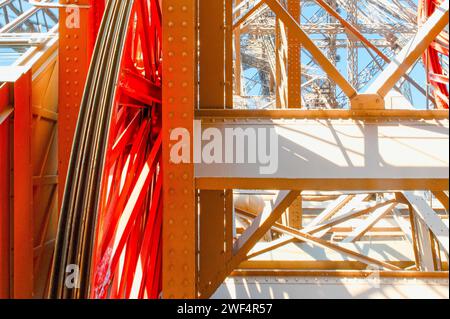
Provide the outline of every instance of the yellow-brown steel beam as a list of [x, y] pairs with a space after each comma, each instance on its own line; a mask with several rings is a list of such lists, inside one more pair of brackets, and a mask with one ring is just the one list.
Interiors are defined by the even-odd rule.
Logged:
[[[234, 44], [235, 57], [234, 68], [234, 90], [237, 95], [240, 96], [242, 95], [242, 74], [241, 51], [241, 34], [240, 25], [236, 26], [238, 27], [233, 26], [234, 36], [233, 40]], [[238, 6], [241, 2], [241, 0], [236, 0], [236, 5]], [[240, 14], [240, 10], [237, 10], [236, 15], [239, 16]]]
[[276, 84], [276, 104], [277, 108], [283, 109], [287, 108], [288, 102], [288, 77], [287, 62], [288, 64], [287, 55], [287, 35], [286, 28], [282, 20], [277, 17], [276, 19], [275, 34], [276, 32], [275, 42], [276, 76], [275, 82]]
[[[288, 60], [287, 66], [288, 72], [288, 97], [287, 108], [302, 108], [301, 97], [301, 46], [298, 39], [295, 34], [295, 32], [292, 32], [288, 27], [288, 54], [287, 52]], [[287, 4], [288, 10], [291, 15], [297, 22], [297, 23], [301, 24], [300, 0], [288, 0]]]
[[290, 205], [300, 194], [298, 191], [281, 191], [278, 195], [275, 201], [274, 206], [272, 211], [266, 211], [259, 215], [252, 224], [238, 240], [234, 243], [233, 252], [233, 257], [216, 270], [216, 276], [208, 284], [203, 293], [202, 297], [207, 298], [211, 296], [230, 273], [236, 269], [242, 261], [246, 259], [248, 253], [253, 247], [282, 215]]
[[226, 1], [224, 6], [225, 10], [225, 20], [224, 24], [225, 34], [225, 94], [225, 108], [233, 108], [233, 32], [233, 1]]
[[[235, 30], [237, 29], [249, 18], [259, 9], [261, 8], [264, 3], [264, 1], [260, 1], [256, 4], [249, 10], [233, 25], [233, 29]], [[240, 2], [236, 3], [239, 4], [239, 3]]]
[[244, 270], [242, 269], [234, 271], [231, 275], [234, 277], [261, 276], [267, 277], [278, 276], [288, 277], [292, 276], [297, 277], [313, 277], [311, 278], [323, 277], [354, 278], [371, 278], [375, 275], [381, 278], [409, 278], [416, 279], [425, 278], [444, 279], [448, 279], [448, 272], [444, 271], [440, 272], [405, 271], [383, 271], [375, 270], [377, 271], [369, 270], [285, 270], [287, 271], [279, 270]]
[[[363, 255], [358, 252], [342, 247], [338, 245], [316, 237], [306, 232], [294, 229], [290, 227], [279, 224], [272, 223], [272, 228], [285, 234], [302, 241], [325, 248], [337, 251], [354, 259], [361, 262], [371, 265], [379, 266], [388, 270], [400, 270], [400, 268], [390, 263], [382, 261], [369, 257]], [[257, 217], [250, 213], [243, 213], [249, 216]]]
[[[196, 56], [197, 45], [196, 28], [196, 0], [169, 0], [162, 2], [162, 12], [164, 33], [163, 38], [164, 73], [163, 96], [163, 174], [164, 191], [163, 198], [163, 297], [167, 299], [180, 298], [192, 299], [197, 297], [197, 222], [195, 210], [194, 167], [191, 163], [174, 164], [170, 158], [170, 148], [171, 142], [170, 135], [173, 129], [182, 127], [193, 134], [193, 126], [194, 110], [197, 98], [196, 85], [197, 81]], [[191, 144], [191, 154], [193, 149]]]
[[[212, 1], [208, 0], [199, 0], [199, 6], [200, 46], [199, 65], [200, 69], [199, 90], [199, 109], [210, 108], [221, 110], [232, 107], [233, 93], [232, 89], [233, 77], [233, 57], [232, 2], [221, 0]], [[232, 192], [223, 189], [212, 191], [198, 191], [199, 219], [199, 242], [200, 255], [199, 262], [198, 293], [202, 297], [209, 288], [209, 283], [214, 280], [217, 272], [230, 256], [232, 249]]]
[[209, 1], [211, 0], [199, 0], [199, 25], [200, 29], [199, 36], [200, 50], [199, 59], [199, 96], [200, 108], [204, 108], [207, 104], [209, 108], [218, 109], [225, 109], [225, 40], [225, 30], [224, 26], [225, 16], [225, 8], [223, 0]]

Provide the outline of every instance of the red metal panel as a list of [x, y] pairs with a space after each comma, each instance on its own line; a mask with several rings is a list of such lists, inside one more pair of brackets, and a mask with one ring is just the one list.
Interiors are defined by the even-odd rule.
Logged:
[[[10, 135], [10, 120], [6, 119], [0, 126], [0, 299], [6, 299], [10, 297], [10, 216], [10, 147], [9, 143]], [[6, 84], [0, 87], [0, 113], [9, 105], [9, 85]]]
[[33, 293], [33, 235], [32, 194], [32, 176], [31, 153], [31, 118], [32, 114], [31, 109], [31, 73], [27, 72], [14, 85], [14, 176], [14, 184], [13, 233], [13, 298], [31, 298]]

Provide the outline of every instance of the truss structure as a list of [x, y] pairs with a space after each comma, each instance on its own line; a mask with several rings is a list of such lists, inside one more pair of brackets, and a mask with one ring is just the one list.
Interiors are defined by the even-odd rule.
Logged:
[[[57, 149], [58, 95], [58, 10], [46, 7], [36, 7], [28, 1], [8, 0], [0, 2], [0, 151], [1, 196], [0, 201], [0, 236], [1, 245], [0, 298], [27, 298], [43, 296], [47, 287], [53, 248], [53, 240], [56, 235], [56, 221], [58, 217]], [[51, 2], [42, 0], [43, 5]]]
[[[27, 298], [33, 295], [33, 275], [41, 279], [42, 292], [52, 298], [115, 298], [304, 297], [309, 290], [311, 296], [354, 297], [448, 297], [449, 238], [448, 69], [448, 0], [435, 1], [393, 0], [108, 0], [106, 7], [93, 0], [72, 0], [63, 2], [0, 0], [0, 200], [1, 261], [16, 268], [1, 267], [1, 294]], [[275, 132], [278, 169], [265, 175], [254, 161], [173, 161], [174, 132], [180, 129], [195, 140], [212, 133], [221, 135], [229, 129], [244, 133], [242, 148], [246, 154], [262, 144], [251, 133], [253, 129]], [[57, 9], [62, 22], [69, 17], [67, 5], [80, 9], [80, 29], [59, 25], [59, 64], [55, 63], [57, 37]], [[59, 104], [48, 97], [44, 79], [54, 79], [59, 66]], [[31, 186], [48, 197], [49, 208], [27, 206], [32, 200]], [[79, 266], [80, 287], [67, 286], [68, 267]], [[29, 240], [34, 211], [40, 211], [39, 223], [36, 248]], [[57, 235], [46, 231], [55, 227], [57, 189], [62, 203]], [[48, 262], [55, 245], [51, 276], [33, 266]], [[105, 13], [93, 55], [90, 50], [100, 17], [105, 8]], [[208, 141], [181, 144], [194, 155], [195, 146], [205, 147]], [[59, 135], [59, 168], [55, 165], [55, 135]], [[28, 159], [36, 157], [39, 174], [34, 176]], [[27, 222], [14, 224], [14, 234], [9, 233], [10, 218]], [[11, 239], [16, 253], [11, 258], [8, 243]], [[215, 152], [227, 156], [223, 143]], [[37, 129], [31, 131], [30, 112]], [[40, 143], [31, 142], [34, 132]], [[16, 145], [24, 146], [20, 154]]]
[[[425, 109], [438, 107], [433, 100], [433, 86], [426, 84], [427, 66], [420, 63], [420, 56], [439, 34], [445, 38], [448, 27], [448, 3], [444, 0], [423, 25], [417, 26], [417, 3], [406, 1], [293, 1], [265, 0], [225, 2], [225, 6], [199, 0], [199, 59], [192, 72], [198, 72], [199, 99], [189, 100], [195, 108], [194, 117], [202, 123], [198, 136], [223, 136], [228, 128], [246, 132], [246, 151], [258, 142], [251, 133], [252, 128], [275, 130], [279, 143], [279, 168], [276, 174], [264, 176], [255, 163], [225, 164], [221, 160], [169, 168], [165, 173], [174, 176], [189, 176], [194, 173], [194, 196], [189, 192], [182, 193], [169, 178], [164, 186], [174, 190], [166, 199], [165, 221], [177, 222], [184, 220], [199, 226], [195, 247], [199, 252], [197, 272], [182, 272], [171, 255], [165, 255], [163, 273], [169, 275], [162, 290], [167, 296], [211, 297], [219, 289], [216, 296], [264, 297], [264, 289], [282, 294], [283, 285], [260, 286], [253, 290], [247, 278], [267, 278], [265, 282], [290, 283], [303, 283], [316, 278], [317, 285], [312, 284], [311, 295], [324, 294], [328, 287], [323, 281], [342, 283], [351, 278], [420, 278], [439, 281], [439, 297], [446, 297], [445, 288], [448, 284], [448, 111]], [[165, 249], [177, 252], [185, 264], [195, 267], [196, 260], [181, 257], [188, 249], [169, 238], [181, 238], [186, 232], [169, 223], [164, 226]], [[197, 203], [198, 222], [188, 213], [179, 216], [179, 203]], [[173, 99], [175, 92], [163, 89], [163, 107]], [[184, 51], [170, 43], [162, 49], [175, 55]], [[163, 15], [168, 23], [175, 20], [168, 3]], [[170, 282], [196, 283], [179, 291]], [[181, 37], [186, 34], [175, 28], [167, 37]], [[182, 17], [196, 21], [197, 17], [189, 11]], [[167, 72], [169, 81], [177, 88], [177, 79]], [[226, 154], [227, 148], [218, 146], [218, 154]], [[445, 66], [449, 58], [442, 54], [441, 63]], [[290, 297], [302, 297], [300, 293], [290, 293]], [[194, 1], [182, 1], [184, 5], [193, 5]], [[170, 121], [165, 125], [169, 130], [174, 127]], [[216, 33], [225, 24], [224, 33]]]
[[[6, 76], [13, 78], [12, 72], [18, 74], [17, 67], [25, 65], [35, 53], [47, 45], [52, 39], [54, 44], [58, 35], [58, 9], [47, 7], [37, 7], [24, 0], [5, 0], [0, 2], [0, 67], [2, 70], [1, 80], [6, 80]], [[46, 0], [41, 3], [52, 3]], [[6, 67], [9, 67], [9, 71], [6, 71]], [[31, 61], [30, 65], [34, 64]]]

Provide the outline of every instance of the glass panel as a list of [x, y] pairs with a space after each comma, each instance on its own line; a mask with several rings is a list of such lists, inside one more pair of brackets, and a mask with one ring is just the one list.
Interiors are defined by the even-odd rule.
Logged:
[[29, 46], [22, 46], [8, 47], [0, 46], [0, 66], [10, 66], [16, 62], [26, 51], [32, 47]]

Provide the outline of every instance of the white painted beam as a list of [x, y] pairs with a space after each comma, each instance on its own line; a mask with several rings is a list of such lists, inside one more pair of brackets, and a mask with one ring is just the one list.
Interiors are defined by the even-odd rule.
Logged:
[[[385, 120], [381, 118], [377, 121], [369, 122], [354, 120], [274, 120], [270, 121], [262, 120], [205, 121], [202, 125], [203, 132], [208, 129], [217, 129], [224, 138], [226, 129], [261, 130], [269, 134], [270, 129], [275, 131], [277, 144], [273, 146], [273, 161], [277, 161], [274, 174], [262, 175], [260, 169], [266, 166], [260, 162], [250, 164], [247, 157], [244, 163], [196, 163], [195, 172], [198, 188], [203, 189], [219, 188], [250, 189], [292, 189], [303, 190], [307, 189], [322, 190], [363, 189], [370, 190], [382, 188], [403, 190], [448, 188], [449, 170], [449, 158], [448, 145], [449, 123], [448, 119], [428, 121], [414, 120]], [[248, 152], [248, 143], [243, 149]], [[225, 141], [222, 146], [225, 153]]]
[[382, 218], [392, 210], [396, 205], [395, 203], [389, 205], [381, 207], [374, 211], [371, 215], [361, 222], [360, 226], [358, 227], [341, 242], [347, 243], [354, 242], [361, 238], [366, 233]]
[[449, 255], [449, 227], [443, 222], [432, 208], [428, 204], [422, 196], [417, 193], [413, 192], [403, 192], [404, 196], [411, 205], [417, 215], [433, 233], [443, 249]]

